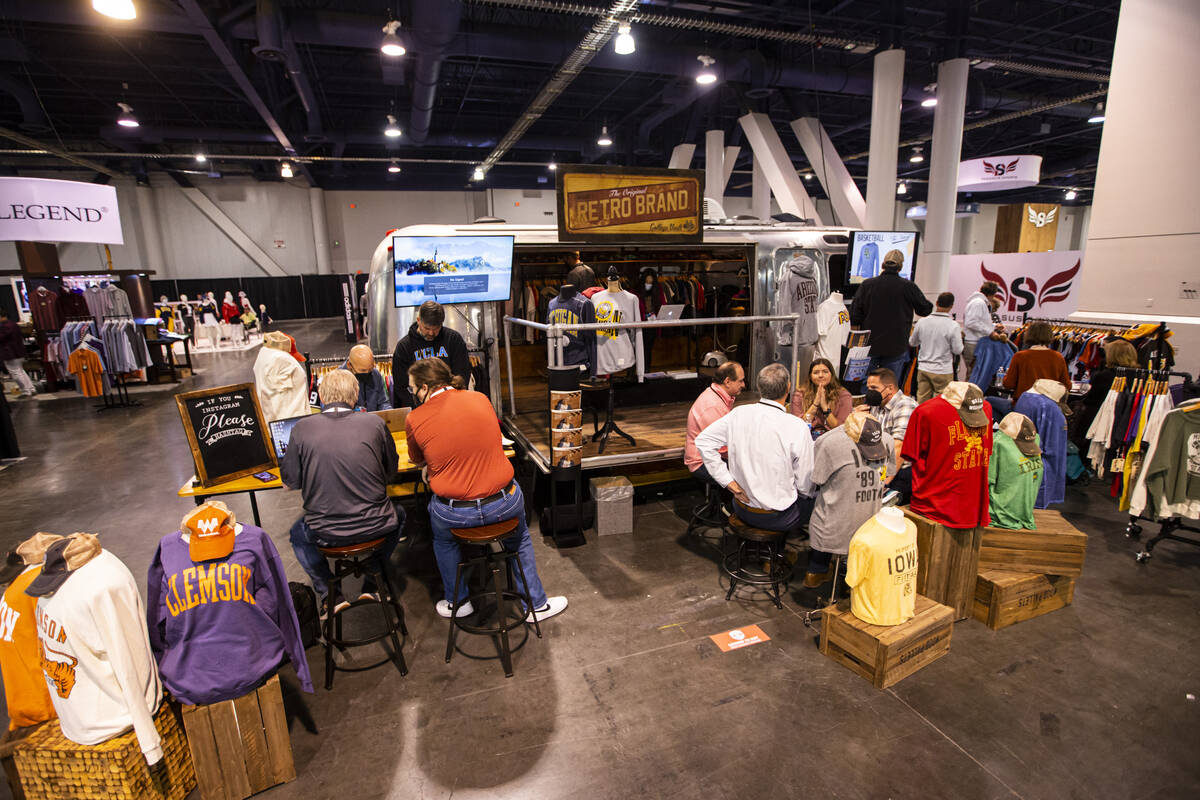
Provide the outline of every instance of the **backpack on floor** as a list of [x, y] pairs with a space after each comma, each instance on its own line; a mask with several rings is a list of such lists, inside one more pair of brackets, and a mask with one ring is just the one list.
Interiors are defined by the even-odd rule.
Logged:
[[315, 592], [309, 585], [296, 582], [288, 582], [289, 589], [299, 625], [301, 641], [305, 650], [318, 642], [320, 635], [320, 626], [319, 611]]

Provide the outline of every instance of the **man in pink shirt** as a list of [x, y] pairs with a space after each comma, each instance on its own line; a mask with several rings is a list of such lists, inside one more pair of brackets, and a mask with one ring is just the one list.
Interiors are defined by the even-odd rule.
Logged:
[[728, 361], [716, 368], [712, 383], [694, 402], [688, 416], [684, 460], [685, 465], [695, 477], [703, 482], [714, 482], [704, 465], [695, 443], [696, 436], [714, 422], [729, 413], [733, 406], [735, 398], [742, 392], [745, 386], [745, 374], [741, 365], [733, 361]]

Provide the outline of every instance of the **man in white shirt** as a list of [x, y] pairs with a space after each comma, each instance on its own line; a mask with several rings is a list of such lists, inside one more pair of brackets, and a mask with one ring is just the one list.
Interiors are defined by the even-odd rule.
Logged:
[[[747, 524], [769, 530], [795, 532], [806, 524], [813, 508], [813, 444], [809, 425], [786, 410], [791, 388], [788, 370], [776, 362], [765, 367], [757, 375], [756, 387], [761, 399], [756, 403], [737, 407], [705, 428], [696, 438], [695, 444], [711, 477], [735, 496], [734, 512]], [[721, 448], [727, 448], [728, 464], [721, 457]]]
[[970, 295], [967, 301], [964, 314], [964, 346], [962, 354], [967, 378], [969, 376], [975, 360], [975, 349], [978, 341], [991, 335], [999, 326], [992, 318], [992, 299], [1000, 292], [999, 284], [994, 281], [985, 281], [977, 292]]
[[953, 379], [953, 357], [963, 352], [963, 337], [959, 325], [949, 314], [955, 300], [953, 293], [943, 292], [938, 296], [936, 312], [919, 320], [912, 331], [909, 342], [911, 346], [918, 348], [918, 363], [916, 399], [919, 404], [942, 392]]

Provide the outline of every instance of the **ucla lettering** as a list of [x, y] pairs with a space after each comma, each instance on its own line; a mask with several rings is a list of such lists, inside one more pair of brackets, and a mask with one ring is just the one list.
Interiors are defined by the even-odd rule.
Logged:
[[[163, 592], [168, 611], [173, 617], [198, 606], [232, 602], [241, 602], [251, 605], [256, 605], [252, 587], [253, 581], [253, 571], [249, 566], [223, 562], [218, 564], [190, 567], [170, 576], [167, 580], [167, 591]], [[183, 586], [183, 595], [182, 599], [177, 587], [181, 582]]]
[[414, 351], [414, 361], [418, 361], [424, 359], [436, 357], [446, 359], [450, 358], [445, 346], [435, 347], [431, 347], [420, 348]]

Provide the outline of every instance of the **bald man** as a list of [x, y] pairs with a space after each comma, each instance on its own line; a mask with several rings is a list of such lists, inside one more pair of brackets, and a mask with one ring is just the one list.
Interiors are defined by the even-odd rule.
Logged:
[[374, 355], [368, 346], [359, 344], [351, 349], [344, 367], [356, 376], [359, 386], [359, 392], [356, 410], [375, 411], [392, 409], [385, 381], [375, 365]]

